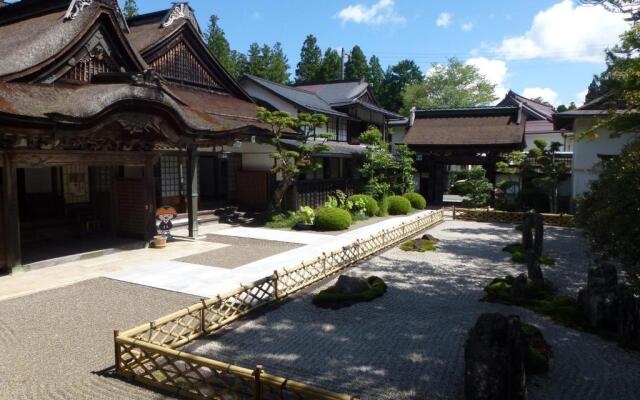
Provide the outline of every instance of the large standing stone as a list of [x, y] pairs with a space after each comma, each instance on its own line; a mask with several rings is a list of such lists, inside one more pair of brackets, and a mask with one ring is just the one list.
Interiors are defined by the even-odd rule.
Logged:
[[640, 350], [640, 296], [627, 289], [628, 290], [621, 290], [619, 302], [618, 319], [618, 333], [621, 344], [625, 346]]
[[536, 213], [532, 216], [533, 220], [533, 225], [535, 230], [534, 235], [534, 240], [533, 247], [536, 254], [538, 258], [542, 256], [543, 252], [544, 227], [544, 218], [542, 214]]
[[525, 298], [529, 295], [528, 286], [528, 279], [525, 274], [521, 274], [515, 278], [512, 283], [512, 286], [509, 292], [510, 296], [517, 298]]
[[506, 317], [501, 314], [483, 314], [479, 318], [465, 345], [465, 396], [467, 400], [527, 400], [526, 379], [524, 362], [526, 343], [521, 330], [521, 325], [519, 317], [515, 316]]
[[356, 277], [352, 277], [347, 275], [340, 275], [334, 287], [335, 292], [341, 294], [358, 294], [370, 289], [371, 287], [367, 280], [363, 278]]
[[578, 304], [593, 328], [606, 330], [616, 332], [618, 328], [619, 297], [621, 289], [618, 285], [618, 275], [615, 265], [609, 262], [603, 261], [591, 267], [588, 274], [588, 280], [586, 289], [581, 290], [578, 295]]
[[527, 249], [526, 253], [527, 273], [529, 278], [537, 285], [541, 287], [545, 285], [543, 274], [540, 265], [539, 257], [533, 249]]

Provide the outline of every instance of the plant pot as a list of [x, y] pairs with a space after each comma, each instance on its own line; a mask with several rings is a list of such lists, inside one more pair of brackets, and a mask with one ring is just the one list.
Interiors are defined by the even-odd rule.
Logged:
[[314, 224], [297, 223], [294, 227], [294, 230], [301, 231], [306, 231], [313, 230], [315, 226]]
[[158, 236], [154, 236], [154, 248], [165, 248], [167, 243], [167, 239], [165, 236], [161, 235], [156, 235]]

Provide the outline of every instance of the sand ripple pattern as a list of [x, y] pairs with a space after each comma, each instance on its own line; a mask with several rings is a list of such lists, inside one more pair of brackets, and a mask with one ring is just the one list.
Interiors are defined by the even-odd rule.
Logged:
[[[637, 384], [640, 380], [640, 353], [628, 353], [594, 336], [580, 333], [557, 326], [524, 309], [479, 302], [483, 287], [495, 276], [522, 273], [525, 267], [511, 263], [507, 254], [500, 251], [504, 245], [518, 240], [518, 233], [507, 225], [452, 221], [434, 228], [431, 232], [442, 240], [437, 253], [408, 253], [394, 249], [351, 269], [350, 274], [381, 276], [389, 286], [387, 294], [371, 303], [360, 304], [336, 311], [317, 309], [311, 305], [311, 295], [330, 283], [324, 283], [296, 296], [287, 303], [251, 320], [237, 323], [234, 328], [207, 340], [201, 340], [191, 345], [188, 350], [248, 367], [261, 363], [267, 371], [366, 399], [463, 399], [463, 345], [469, 329], [482, 312], [502, 312], [506, 314], [519, 314], [528, 322], [540, 326], [556, 352], [550, 376], [533, 380], [530, 386], [530, 399], [588, 400], [639, 399]], [[573, 294], [584, 282], [588, 266], [586, 249], [579, 232], [565, 229], [547, 228], [546, 252], [558, 259], [558, 267], [544, 270], [562, 293]]]

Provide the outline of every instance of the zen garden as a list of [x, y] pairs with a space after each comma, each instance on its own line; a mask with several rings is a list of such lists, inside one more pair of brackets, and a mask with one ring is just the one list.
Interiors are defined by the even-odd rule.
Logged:
[[[279, 2], [238, 4], [200, 1], [165, 3], [166, 8], [148, 0], [0, 0], [0, 399], [78, 399], [353, 400], [357, 399], [576, 400], [640, 400], [640, 57], [640, 0], [563, 0], [515, 5], [508, 16], [492, 2], [439, 5], [411, 0], [299, 4], [295, 12]], [[255, 36], [282, 40], [237, 50]], [[299, 55], [290, 49], [296, 35], [303, 40]], [[576, 102], [560, 102], [579, 90]]]

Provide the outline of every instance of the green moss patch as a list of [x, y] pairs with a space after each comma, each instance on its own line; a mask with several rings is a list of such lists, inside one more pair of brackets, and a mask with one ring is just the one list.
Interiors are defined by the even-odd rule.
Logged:
[[[503, 251], [512, 254], [512, 261], [518, 263], [526, 264], [526, 253], [524, 248], [521, 243], [514, 243], [504, 247]], [[542, 255], [539, 259], [540, 264], [547, 266], [554, 266], [556, 262], [555, 259], [546, 255]]]
[[[417, 239], [405, 242], [400, 245], [400, 249], [404, 251], [413, 252], [419, 252], [423, 253], [429, 251], [437, 251], [436, 241]], [[422, 240], [423, 242], [422, 246], [416, 249], [416, 243]]]
[[270, 216], [265, 224], [266, 227], [275, 229], [284, 228], [292, 228], [299, 222], [298, 218], [295, 213], [291, 213], [285, 214], [275, 214]]
[[574, 329], [589, 331], [588, 322], [585, 317], [579, 309], [575, 298], [563, 296], [555, 296], [550, 288], [538, 286], [530, 280], [527, 281], [527, 287], [524, 293], [523, 297], [515, 297], [511, 293], [515, 278], [511, 276], [494, 279], [485, 289], [486, 295], [482, 301], [518, 306], [530, 309], [548, 318], [561, 325]]
[[367, 279], [367, 280], [371, 286], [371, 288], [363, 292], [355, 294], [344, 294], [336, 293], [333, 286], [320, 292], [314, 296], [312, 301], [315, 306], [322, 308], [339, 309], [360, 302], [368, 302], [382, 296], [386, 292], [387, 286], [381, 278], [380, 278], [374, 276]]
[[537, 327], [527, 324], [522, 324], [521, 328], [527, 343], [527, 351], [525, 355], [525, 368], [528, 374], [539, 374], [548, 372], [549, 368], [549, 362], [552, 355], [551, 346], [546, 341], [542, 333]]

